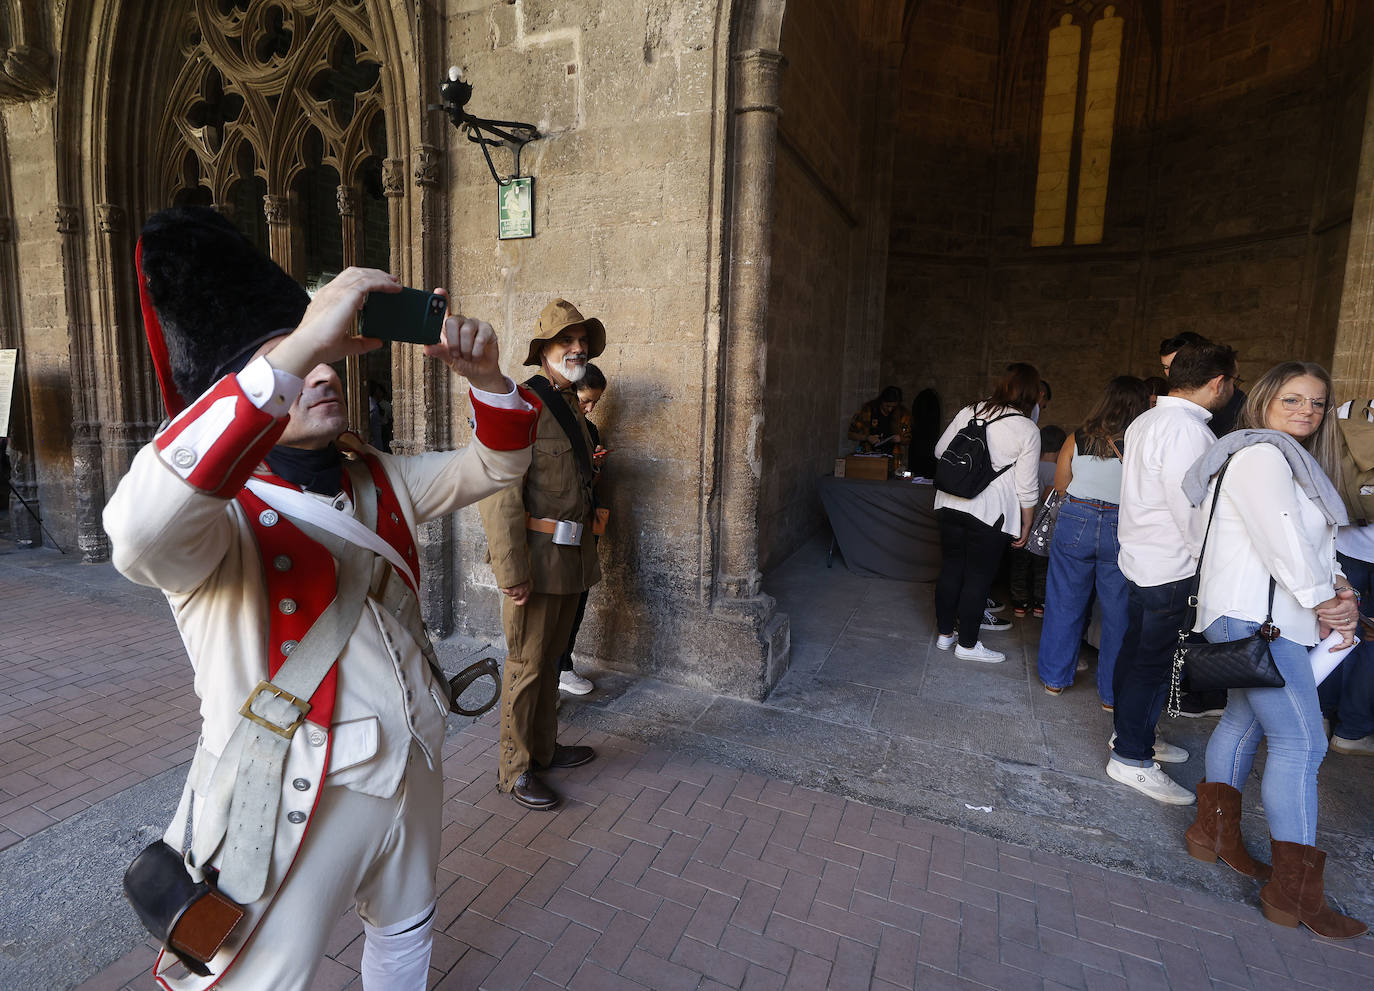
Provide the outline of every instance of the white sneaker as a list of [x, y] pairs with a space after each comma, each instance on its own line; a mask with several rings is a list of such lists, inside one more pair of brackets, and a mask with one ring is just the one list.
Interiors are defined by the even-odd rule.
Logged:
[[956, 645], [954, 649], [955, 656], [961, 659], [990, 663], [1002, 663], [1006, 658], [1004, 653], [986, 648], [980, 641], [970, 648], [966, 648], [961, 645]]
[[1331, 738], [1330, 749], [1338, 753], [1356, 756], [1374, 756], [1374, 734], [1357, 739], [1349, 739], [1336, 735]]
[[1195, 794], [1171, 780], [1156, 762], [1147, 768], [1135, 766], [1110, 758], [1106, 767], [1107, 775], [1114, 780], [1126, 785], [1151, 798], [1162, 803], [1185, 806], [1195, 804]]
[[[1169, 743], [1156, 733], [1154, 745], [1154, 760], [1165, 763], [1185, 763], [1189, 758], [1189, 752], [1185, 749]], [[1109, 739], [1109, 749], [1113, 746], [1117, 736], [1114, 731]]]
[[990, 597], [986, 599], [985, 609], [989, 613], [997, 613], [1002, 612], [1005, 608], [1005, 603], [1000, 602]]
[[560, 672], [559, 681], [559, 690], [575, 695], [586, 695], [594, 689], [594, 683], [580, 676], [575, 671], [569, 670]]
[[999, 631], [1009, 630], [1012, 626], [1011, 621], [995, 615], [990, 611], [985, 610], [980, 625], [982, 630]]
[[943, 635], [937, 634], [936, 647], [941, 650], [949, 650], [954, 646], [957, 641], [957, 633], [952, 633], [948, 635]]

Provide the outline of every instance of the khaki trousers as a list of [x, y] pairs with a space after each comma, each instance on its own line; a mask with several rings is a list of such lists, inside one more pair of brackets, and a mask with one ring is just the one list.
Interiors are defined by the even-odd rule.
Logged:
[[509, 597], [503, 597], [502, 617], [508, 652], [503, 672], [501, 704], [499, 786], [502, 791], [509, 791], [519, 776], [531, 768], [532, 763], [548, 765], [553, 756], [557, 733], [558, 660], [567, 645], [580, 597], [579, 593], [559, 595], [532, 593], [524, 606], [516, 606]]

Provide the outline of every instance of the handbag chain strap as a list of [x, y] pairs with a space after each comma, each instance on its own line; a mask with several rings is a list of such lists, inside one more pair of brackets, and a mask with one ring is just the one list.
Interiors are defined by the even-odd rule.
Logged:
[[[1167, 712], [1170, 717], [1177, 718], [1180, 714], [1181, 691], [1180, 684], [1185, 657], [1185, 640], [1197, 621], [1198, 606], [1202, 566], [1213, 520], [1220, 500], [1223, 480], [1233, 455], [1228, 458], [1218, 473], [1204, 538], [1187, 600], [1188, 618], [1179, 630], [1172, 666]], [[1266, 617], [1258, 632], [1266, 640], [1271, 642], [1280, 636], [1280, 630], [1273, 625], [1272, 616], [1276, 582], [1271, 573], [1269, 581]]]

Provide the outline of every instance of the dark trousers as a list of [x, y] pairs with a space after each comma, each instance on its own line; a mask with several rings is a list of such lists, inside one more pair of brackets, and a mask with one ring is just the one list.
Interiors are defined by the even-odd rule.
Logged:
[[1049, 559], [1032, 553], [1024, 547], [1011, 549], [1008, 555], [1010, 592], [1013, 605], [1043, 606], [1046, 600], [1047, 579]]
[[1003, 555], [1012, 538], [997, 525], [993, 527], [968, 514], [943, 507], [937, 512], [942, 554], [941, 568], [934, 592], [938, 632], [946, 635], [954, 631], [957, 621], [960, 645], [969, 649], [977, 643], [986, 600]]
[[584, 590], [581, 594], [575, 614], [566, 649], [559, 659], [559, 672], [574, 670], [572, 654], [580, 627], [584, 617], [590, 590]]
[[1114, 721], [1117, 737], [1113, 750], [1121, 760], [1147, 766], [1153, 761], [1155, 731], [1167, 694], [1178, 633], [1188, 613], [1187, 601], [1192, 579], [1185, 579], [1145, 588], [1128, 581], [1127, 624], [1123, 645], [1117, 659], [1113, 679]]

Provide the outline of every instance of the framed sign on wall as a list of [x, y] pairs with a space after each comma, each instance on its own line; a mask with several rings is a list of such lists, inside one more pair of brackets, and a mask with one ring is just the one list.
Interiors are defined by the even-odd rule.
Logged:
[[498, 239], [530, 238], [534, 236], [534, 177], [519, 177], [497, 187], [498, 207]]

